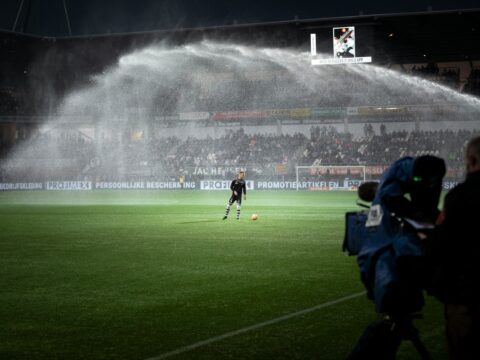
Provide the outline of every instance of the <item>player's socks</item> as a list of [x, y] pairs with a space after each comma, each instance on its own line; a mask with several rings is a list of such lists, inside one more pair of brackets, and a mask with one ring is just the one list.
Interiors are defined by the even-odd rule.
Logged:
[[227, 204], [226, 211], [225, 209], [225, 214], [223, 220], [227, 219], [228, 216], [230, 211], [231, 205], [232, 204]]
[[237, 206], [237, 212], [236, 217], [238, 221], [240, 217], [240, 208], [241, 207]]

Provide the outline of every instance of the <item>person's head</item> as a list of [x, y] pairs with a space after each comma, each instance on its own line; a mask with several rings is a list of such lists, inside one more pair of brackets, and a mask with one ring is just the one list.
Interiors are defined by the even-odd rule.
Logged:
[[471, 173], [473, 172], [480, 171], [480, 136], [477, 136], [469, 141], [469, 142], [466, 149], [466, 157], [465, 157], [467, 173]]
[[244, 179], [245, 175], [245, 172], [244, 171], [240, 171], [238, 174], [238, 179]]
[[413, 177], [412, 179], [415, 185], [430, 186], [436, 184], [441, 184], [442, 179], [446, 172], [446, 166], [444, 160], [435, 156], [429, 155], [426, 155], [415, 158], [413, 165]]
[[409, 189], [411, 200], [417, 209], [421, 209], [424, 214], [433, 213], [437, 208], [442, 187], [442, 181], [446, 171], [446, 166], [444, 160], [435, 156], [429, 155], [425, 155], [415, 158], [413, 165], [413, 171]]

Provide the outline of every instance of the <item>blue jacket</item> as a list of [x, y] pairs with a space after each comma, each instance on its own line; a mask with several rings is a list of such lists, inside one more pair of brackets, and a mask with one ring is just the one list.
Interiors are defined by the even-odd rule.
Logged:
[[360, 269], [362, 280], [368, 291], [369, 297], [374, 301], [377, 313], [401, 314], [419, 311], [424, 306], [421, 282], [421, 273], [422, 253], [419, 239], [414, 231], [406, 229], [398, 218], [393, 215], [391, 205], [397, 201], [405, 201], [404, 195], [409, 192], [409, 188], [413, 174], [413, 168], [414, 158], [406, 157], [395, 162], [383, 175], [370, 210], [367, 222], [367, 235], [357, 259]]

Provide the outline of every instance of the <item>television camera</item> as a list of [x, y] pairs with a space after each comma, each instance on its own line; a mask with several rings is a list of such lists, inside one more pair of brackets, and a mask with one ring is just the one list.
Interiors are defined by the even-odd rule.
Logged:
[[446, 170], [444, 160], [433, 156], [428, 155], [415, 158], [406, 157], [396, 161], [384, 174], [380, 182], [366, 182], [359, 187], [357, 204], [365, 208], [364, 210], [346, 213], [346, 224], [343, 250], [349, 254], [357, 257], [362, 282], [366, 288], [368, 297], [374, 302], [379, 319], [367, 328], [348, 359], [394, 359], [402, 340], [411, 340], [423, 359], [431, 359], [428, 353], [418, 336], [418, 332], [413, 325], [412, 320], [421, 317], [419, 313], [424, 305], [423, 292], [428, 280], [428, 271], [418, 232], [424, 233], [432, 230], [438, 213], [438, 205], [442, 187], [442, 180]]

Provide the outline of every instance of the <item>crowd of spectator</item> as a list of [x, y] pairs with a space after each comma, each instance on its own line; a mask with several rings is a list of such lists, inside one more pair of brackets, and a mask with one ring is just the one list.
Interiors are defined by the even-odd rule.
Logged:
[[252, 170], [249, 175], [259, 178], [273, 178], [279, 175], [278, 166], [284, 170], [280, 174], [289, 178], [295, 177], [295, 165], [387, 165], [401, 157], [431, 154], [445, 158], [450, 169], [449, 178], [462, 177], [463, 173], [454, 169], [461, 169], [464, 161], [464, 147], [468, 139], [474, 136], [474, 132], [464, 130], [412, 131], [399, 131], [387, 132], [384, 124], [377, 133], [370, 124], [366, 124], [362, 135], [340, 132], [334, 127], [311, 127], [310, 136], [301, 133], [289, 134], [248, 134], [241, 128], [216, 138], [209, 137], [201, 139], [191, 136], [183, 140], [173, 137], [146, 140], [124, 141], [105, 139], [95, 141], [77, 133], [45, 134], [39, 137], [21, 154], [22, 160], [19, 171], [2, 171], [4, 180], [26, 181], [33, 176], [33, 180], [64, 179], [98, 179], [105, 180], [144, 179], [173, 180], [182, 175], [191, 180], [205, 179], [205, 174], [198, 172], [198, 168], [225, 167], [247, 167]]
[[301, 158], [297, 161], [302, 164], [315, 165], [387, 165], [404, 156], [417, 156], [428, 154], [439, 156], [445, 159], [451, 168], [460, 168], [464, 160], [464, 147], [467, 140], [474, 135], [472, 132], [463, 130], [457, 131], [448, 130], [430, 131], [395, 131], [388, 133], [382, 125], [379, 133], [375, 133], [367, 124], [364, 136], [355, 138], [349, 133], [339, 133], [333, 128], [323, 128], [319, 131], [317, 127], [315, 136], [310, 139]]

